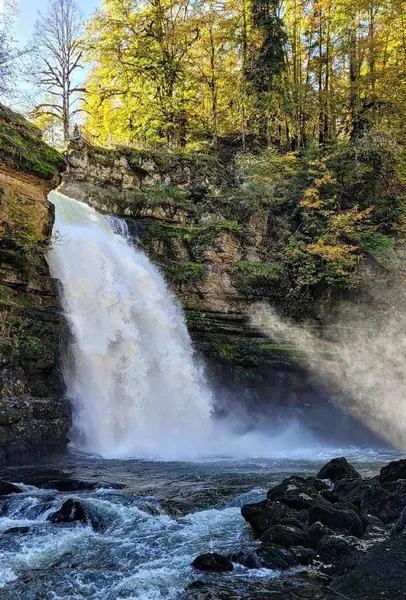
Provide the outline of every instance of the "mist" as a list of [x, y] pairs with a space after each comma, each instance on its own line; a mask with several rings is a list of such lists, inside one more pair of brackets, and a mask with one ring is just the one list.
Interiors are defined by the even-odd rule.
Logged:
[[251, 316], [253, 324], [274, 340], [289, 343], [302, 362], [327, 389], [333, 400], [385, 440], [399, 449], [406, 450], [406, 378], [405, 374], [406, 354], [406, 291], [403, 285], [395, 284], [382, 277], [376, 277], [372, 288], [361, 298], [341, 304], [322, 326], [312, 323], [299, 325], [280, 317], [268, 304], [257, 304], [253, 306]]

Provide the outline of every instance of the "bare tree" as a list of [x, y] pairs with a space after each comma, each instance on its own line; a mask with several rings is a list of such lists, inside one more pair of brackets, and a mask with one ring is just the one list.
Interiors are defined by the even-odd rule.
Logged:
[[85, 91], [80, 81], [79, 73], [83, 66], [83, 51], [81, 45], [84, 23], [83, 15], [74, 0], [49, 0], [48, 8], [45, 14], [40, 14], [36, 23], [34, 36], [35, 54], [35, 67], [32, 71], [34, 82], [44, 93], [44, 101], [35, 108], [36, 116], [49, 115], [61, 122], [65, 142], [69, 137], [72, 117], [81, 111], [80, 103], [82, 99], [79, 94]]
[[0, 95], [2, 98], [10, 92], [10, 82], [13, 75], [17, 59], [27, 52], [27, 50], [20, 50], [15, 47], [11, 34], [12, 25], [16, 8], [16, 0], [3, 0], [2, 10], [0, 12]]

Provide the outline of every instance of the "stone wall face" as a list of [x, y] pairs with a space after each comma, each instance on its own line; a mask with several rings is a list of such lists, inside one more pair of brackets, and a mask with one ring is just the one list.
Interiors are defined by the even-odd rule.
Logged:
[[[45, 255], [51, 236], [53, 220], [53, 208], [47, 199], [48, 192], [57, 185], [59, 177], [47, 173], [45, 178], [24, 168], [19, 169], [17, 164], [10, 166], [1, 163], [3, 156], [0, 147], [0, 464], [32, 460], [45, 453], [65, 448], [71, 421], [69, 402], [64, 399], [64, 386], [59, 364], [59, 352], [61, 336], [64, 325], [58, 304], [56, 287], [50, 276]], [[25, 125], [18, 116], [18, 134]], [[47, 147], [39, 139], [34, 141], [46, 151]], [[0, 111], [0, 131], [3, 124]], [[34, 132], [30, 127], [29, 132], [32, 137]]]

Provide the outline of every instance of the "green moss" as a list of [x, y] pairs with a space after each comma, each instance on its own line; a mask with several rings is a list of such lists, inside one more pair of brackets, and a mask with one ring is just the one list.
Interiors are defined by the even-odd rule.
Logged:
[[20, 115], [1, 105], [0, 106], [0, 163], [12, 168], [35, 175], [43, 179], [50, 180], [59, 174], [65, 167], [65, 162], [63, 156], [54, 149], [45, 144], [41, 138], [40, 131], [27, 121]]
[[195, 208], [191, 202], [189, 193], [175, 186], [161, 186], [157, 185], [149, 190], [141, 191], [137, 199], [138, 202], [143, 203], [146, 207], [155, 208], [162, 207], [164, 208], [169, 206], [194, 212]]
[[395, 248], [395, 238], [376, 232], [362, 236], [361, 245], [363, 251], [371, 255], [375, 259], [377, 263], [387, 268], [395, 267], [397, 263]]
[[34, 336], [28, 336], [22, 339], [21, 346], [21, 353], [24, 358], [37, 359], [42, 357], [48, 353], [49, 349], [41, 338]]
[[272, 298], [283, 297], [286, 293], [286, 283], [284, 265], [279, 263], [250, 261], [237, 261], [231, 269], [231, 274], [235, 287], [246, 296], [249, 298], [264, 297]]
[[227, 232], [241, 241], [244, 235], [244, 229], [242, 225], [233, 220], [224, 219], [220, 217], [213, 220], [207, 223], [204, 223], [199, 227], [194, 228], [190, 240], [190, 248], [194, 258], [197, 260], [203, 260], [205, 251], [214, 246], [216, 239], [222, 232]]
[[241, 260], [235, 263], [234, 267], [236, 271], [242, 274], [255, 275], [259, 275], [266, 276], [274, 278], [279, 278], [283, 272], [283, 268], [279, 264], [266, 262]]
[[176, 284], [189, 284], [200, 280], [204, 275], [204, 271], [205, 269], [204, 264], [192, 262], [185, 262], [181, 263], [169, 261], [161, 266], [170, 281]]

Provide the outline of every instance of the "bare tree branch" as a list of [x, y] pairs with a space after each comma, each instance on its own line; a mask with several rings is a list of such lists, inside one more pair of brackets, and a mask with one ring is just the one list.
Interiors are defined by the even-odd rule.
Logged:
[[78, 94], [86, 91], [77, 76], [78, 71], [83, 69], [83, 59], [82, 38], [84, 22], [83, 15], [74, 0], [48, 0], [48, 6], [45, 14], [40, 14], [36, 24], [34, 37], [35, 45], [35, 66], [32, 70], [33, 81], [48, 95], [52, 95], [55, 99], [55, 104], [49, 102], [49, 98], [35, 109], [36, 114], [51, 114], [47, 110], [52, 107], [51, 115], [61, 119], [63, 124], [63, 136], [65, 143], [69, 137], [72, 117], [80, 112], [80, 108], [72, 109], [73, 105], [80, 100]]

